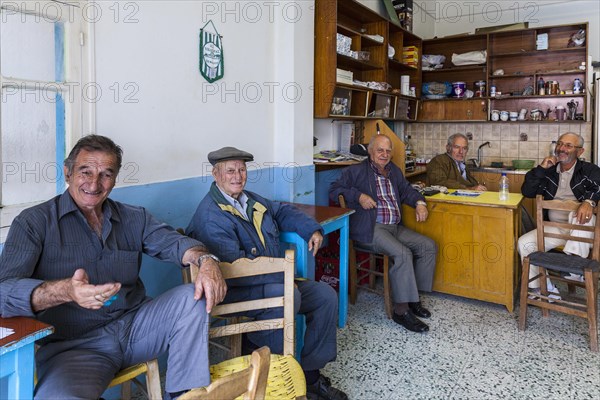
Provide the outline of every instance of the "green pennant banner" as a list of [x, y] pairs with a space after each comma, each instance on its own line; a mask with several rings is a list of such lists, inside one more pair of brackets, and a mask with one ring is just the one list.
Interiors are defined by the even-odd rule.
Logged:
[[200, 30], [199, 64], [201, 74], [207, 81], [211, 83], [222, 78], [224, 75], [224, 63], [222, 39], [211, 20]]

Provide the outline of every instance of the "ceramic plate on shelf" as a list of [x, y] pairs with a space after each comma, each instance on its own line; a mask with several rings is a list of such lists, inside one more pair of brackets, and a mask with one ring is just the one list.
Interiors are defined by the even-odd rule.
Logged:
[[388, 44], [388, 56], [391, 60], [393, 58], [395, 54], [395, 50], [394, 47]]

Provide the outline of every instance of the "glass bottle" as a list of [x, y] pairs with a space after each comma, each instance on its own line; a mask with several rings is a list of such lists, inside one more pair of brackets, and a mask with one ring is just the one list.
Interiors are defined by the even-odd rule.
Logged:
[[540, 95], [545, 95], [545, 83], [543, 79], [544, 78], [540, 76], [537, 83], [537, 94]]

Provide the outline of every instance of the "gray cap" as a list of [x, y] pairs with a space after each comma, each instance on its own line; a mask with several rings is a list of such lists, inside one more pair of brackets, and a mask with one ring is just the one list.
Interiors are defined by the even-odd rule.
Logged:
[[234, 147], [223, 147], [223, 148], [213, 151], [208, 154], [208, 160], [213, 166], [219, 162], [231, 160], [254, 161], [253, 155], [247, 152], [238, 149]]

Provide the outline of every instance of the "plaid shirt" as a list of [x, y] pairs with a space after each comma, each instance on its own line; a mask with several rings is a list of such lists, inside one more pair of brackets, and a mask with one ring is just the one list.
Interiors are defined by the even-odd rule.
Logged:
[[[377, 215], [376, 222], [383, 224], [398, 224], [401, 220], [401, 215], [397, 200], [395, 196], [391, 181], [388, 177], [386, 177], [379, 173], [375, 165], [370, 161], [370, 165], [375, 174], [377, 197]], [[385, 168], [389, 176], [391, 169], [388, 163]]]

